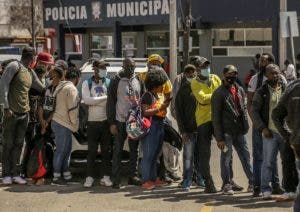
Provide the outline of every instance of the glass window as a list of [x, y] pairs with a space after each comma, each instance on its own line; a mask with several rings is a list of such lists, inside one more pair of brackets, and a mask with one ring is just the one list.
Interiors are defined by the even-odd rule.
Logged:
[[249, 46], [265, 46], [272, 45], [272, 30], [271, 28], [268, 28], [264, 29], [246, 29], [246, 45]]
[[169, 32], [147, 32], [147, 48], [160, 47], [160, 48], [165, 47], [169, 47]]
[[216, 46], [243, 46], [244, 44], [244, 29], [217, 29], [213, 31], [213, 45]]
[[111, 35], [92, 35], [92, 41], [91, 48], [94, 49], [113, 49], [113, 36]]
[[123, 57], [135, 57], [136, 55], [137, 50], [136, 47], [136, 33], [122, 33], [122, 51]]

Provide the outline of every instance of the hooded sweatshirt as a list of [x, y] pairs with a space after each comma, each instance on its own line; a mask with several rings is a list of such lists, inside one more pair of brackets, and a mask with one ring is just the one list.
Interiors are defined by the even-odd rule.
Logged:
[[69, 129], [73, 132], [77, 132], [79, 125], [79, 106], [80, 100], [77, 89], [72, 82], [66, 81], [62, 81], [57, 87], [54, 93], [55, 99], [55, 108], [53, 118], [52, 120], [65, 127]]

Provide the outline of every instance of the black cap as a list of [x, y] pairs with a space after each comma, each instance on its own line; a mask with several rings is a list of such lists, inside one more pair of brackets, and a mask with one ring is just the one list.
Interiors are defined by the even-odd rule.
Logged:
[[67, 70], [68, 69], [68, 65], [67, 62], [66, 62], [63, 60], [58, 60], [55, 62], [55, 66], [58, 67], [62, 68], [60, 69]]
[[64, 76], [64, 71], [61, 67], [57, 66], [54, 67], [54, 71], [56, 71], [61, 77]]
[[27, 46], [23, 48], [22, 52], [22, 56], [27, 56], [25, 57], [30, 56], [35, 56], [35, 52], [34, 48]]

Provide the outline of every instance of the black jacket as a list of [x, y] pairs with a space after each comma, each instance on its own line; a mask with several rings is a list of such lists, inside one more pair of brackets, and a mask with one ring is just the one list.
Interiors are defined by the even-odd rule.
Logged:
[[[107, 119], [110, 124], [115, 124], [116, 122], [116, 112], [117, 96], [118, 86], [121, 79], [121, 78], [126, 77], [126, 76], [123, 70], [121, 71], [111, 79], [107, 94], [107, 105], [106, 109]], [[141, 95], [145, 92], [145, 88], [144, 83], [137, 75], [135, 77], [140, 81], [141, 89]]]
[[180, 133], [191, 133], [196, 132], [197, 128], [196, 120], [195, 116], [196, 106], [196, 100], [192, 92], [191, 87], [191, 83], [186, 80], [186, 78], [181, 79], [183, 80], [175, 98], [175, 107], [177, 122]]
[[212, 100], [212, 119], [214, 130], [214, 135], [217, 141], [224, 141], [225, 139], [224, 134], [235, 135], [243, 135], [247, 133], [249, 128], [248, 122], [246, 105], [245, 100], [245, 94], [243, 88], [236, 83], [237, 93], [239, 100], [239, 108], [237, 108], [232, 94], [228, 87], [223, 84], [213, 93]]
[[278, 104], [272, 113], [272, 118], [276, 127], [283, 138], [288, 141], [292, 144], [300, 144], [300, 120], [299, 116], [300, 112], [300, 78], [289, 85], [280, 100]]
[[[259, 130], [261, 131], [265, 128], [268, 128], [269, 122], [269, 117], [270, 93], [267, 82], [266, 84], [265, 82], [255, 93], [253, 98], [252, 105], [251, 117], [252, 117], [254, 127]], [[281, 84], [282, 94], [285, 89], [285, 86], [282, 82]]]

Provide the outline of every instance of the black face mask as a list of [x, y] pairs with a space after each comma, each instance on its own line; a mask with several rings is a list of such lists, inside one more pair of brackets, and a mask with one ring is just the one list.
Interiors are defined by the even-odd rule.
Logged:
[[127, 76], [130, 76], [134, 74], [134, 72], [135, 68], [129, 67], [125, 69], [124, 72]]
[[237, 76], [229, 76], [231, 77], [226, 77], [225, 80], [230, 84], [234, 84], [237, 80]]
[[273, 86], [277, 84], [279, 80], [278, 79], [275, 79], [271, 80], [267, 80], [268, 84], [271, 86]]

